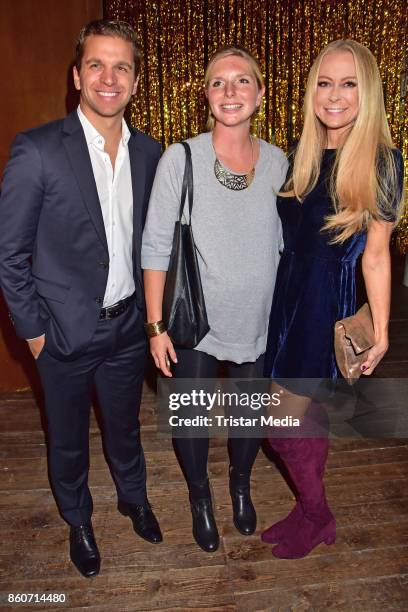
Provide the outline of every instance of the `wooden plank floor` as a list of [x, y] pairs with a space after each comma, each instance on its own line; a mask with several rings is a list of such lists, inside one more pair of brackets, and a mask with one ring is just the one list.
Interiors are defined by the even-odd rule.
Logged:
[[[114, 488], [102, 451], [99, 429], [93, 418], [90, 435], [91, 453], [90, 481], [95, 505], [93, 522], [102, 557], [101, 575], [91, 580], [83, 579], [69, 563], [66, 526], [58, 514], [49, 488], [46, 471], [46, 450], [39, 409], [31, 392], [9, 394], [0, 398], [0, 592], [66, 593], [66, 604], [26, 605], [15, 609], [36, 610], [153, 611], [265, 611], [272, 612], [301, 611], [357, 611], [408, 610], [408, 440], [334, 440], [331, 445], [325, 482], [329, 501], [338, 522], [338, 536], [335, 546], [321, 545], [305, 559], [293, 561], [275, 559], [259, 538], [260, 530], [286, 514], [294, 504], [292, 494], [273, 464], [260, 452], [253, 473], [253, 496], [258, 514], [258, 531], [253, 537], [242, 537], [232, 525], [227, 475], [228, 464], [225, 440], [212, 440], [209, 467], [221, 542], [219, 550], [212, 555], [202, 552], [193, 541], [186, 488], [169, 440], [157, 437], [155, 429], [155, 397], [146, 385], [142, 407], [143, 439], [148, 469], [149, 496], [164, 533], [164, 543], [153, 546], [135, 536], [129, 520], [117, 514]], [[391, 330], [391, 348], [378, 376], [408, 376], [408, 289], [395, 285]], [[15, 608], [1, 602], [0, 611]]]

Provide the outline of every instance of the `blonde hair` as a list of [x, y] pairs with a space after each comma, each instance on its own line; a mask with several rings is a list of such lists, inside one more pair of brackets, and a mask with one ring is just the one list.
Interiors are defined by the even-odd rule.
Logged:
[[[264, 79], [262, 75], [260, 65], [256, 59], [248, 50], [243, 47], [237, 46], [233, 46], [229, 47], [224, 47], [215, 52], [210, 59], [205, 71], [204, 80], [204, 88], [206, 92], [208, 89], [211, 69], [218, 60], [231, 56], [241, 57], [247, 61], [254, 75], [259, 91], [264, 85]], [[208, 108], [208, 115], [206, 125], [206, 129], [210, 132], [214, 127], [215, 123], [215, 119], [211, 111], [211, 108]]]
[[307, 83], [304, 102], [304, 126], [294, 159], [293, 172], [280, 196], [295, 196], [300, 202], [315, 187], [319, 174], [323, 149], [327, 146], [326, 129], [314, 112], [314, 102], [321, 62], [328, 53], [349, 51], [354, 57], [358, 87], [359, 107], [358, 114], [343, 144], [337, 151], [330, 182], [330, 192], [336, 212], [327, 217], [323, 229], [333, 233], [332, 243], [341, 243], [354, 234], [367, 228], [371, 219], [378, 219], [383, 217], [397, 218], [402, 208], [402, 194], [398, 211], [392, 208], [399, 191], [396, 168], [392, 151], [393, 145], [385, 111], [381, 79], [375, 58], [366, 47], [352, 40], [337, 40], [326, 46], [320, 53], [311, 68]]

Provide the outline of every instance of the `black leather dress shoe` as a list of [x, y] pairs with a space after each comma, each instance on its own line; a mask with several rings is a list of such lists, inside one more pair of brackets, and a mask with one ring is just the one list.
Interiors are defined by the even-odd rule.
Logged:
[[213, 512], [211, 498], [206, 498], [190, 499], [190, 504], [193, 524], [192, 529], [194, 538], [199, 546], [206, 552], [215, 552], [219, 546], [219, 536]]
[[100, 556], [98, 548], [95, 541], [92, 524], [88, 524], [75, 527], [71, 525], [70, 532], [70, 556], [71, 560], [80, 573], [85, 577], [93, 577], [99, 574], [100, 568]]
[[257, 523], [257, 518], [255, 509], [250, 496], [250, 491], [249, 476], [247, 475], [236, 473], [231, 467], [230, 472], [230, 493], [232, 502], [233, 514], [233, 521], [235, 526], [240, 533], [244, 535], [250, 535], [255, 532]]
[[130, 504], [119, 501], [118, 504], [118, 510], [122, 515], [130, 517], [133, 523], [134, 531], [141, 537], [151, 543], [160, 543], [163, 539], [159, 524], [148, 502], [143, 505]]

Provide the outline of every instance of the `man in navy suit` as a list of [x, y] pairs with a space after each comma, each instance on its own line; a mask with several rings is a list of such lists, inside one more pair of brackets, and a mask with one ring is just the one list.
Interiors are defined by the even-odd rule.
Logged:
[[89, 457], [89, 421], [92, 385], [96, 386], [102, 416], [104, 445], [117, 490], [119, 511], [132, 519], [135, 531], [150, 542], [162, 541], [160, 529], [147, 499], [145, 462], [140, 440], [139, 411], [146, 353], [142, 280], [140, 265], [141, 234], [152, 183], [160, 154], [159, 143], [126, 124], [122, 116], [130, 99], [136, 92], [141, 61], [133, 30], [124, 21], [93, 21], [82, 29], [77, 45], [73, 80], [80, 93], [80, 106], [68, 117], [19, 134], [13, 144], [11, 156], [5, 171], [0, 204], [0, 280], [17, 334], [26, 340], [36, 361], [44, 389], [48, 429], [48, 455], [50, 482], [61, 515], [70, 526], [70, 559], [84, 576], [95, 576], [100, 570], [100, 557], [91, 525], [92, 499], [88, 485]]

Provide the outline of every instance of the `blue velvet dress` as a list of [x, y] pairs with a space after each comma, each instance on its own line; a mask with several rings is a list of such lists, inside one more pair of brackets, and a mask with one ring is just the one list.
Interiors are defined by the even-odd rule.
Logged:
[[[296, 198], [277, 198], [277, 208], [282, 222], [284, 247], [279, 265], [270, 319], [265, 361], [265, 375], [274, 378], [317, 378], [334, 379], [339, 376], [334, 353], [334, 325], [337, 320], [354, 314], [356, 303], [355, 273], [357, 260], [364, 250], [366, 239], [366, 232], [355, 234], [340, 245], [329, 244], [330, 234], [321, 231], [325, 217], [334, 212], [329, 192], [329, 180], [336, 153], [336, 149], [328, 149], [323, 152], [320, 175], [316, 186], [300, 204]], [[400, 152], [396, 150], [396, 165], [402, 181], [402, 160]]]

